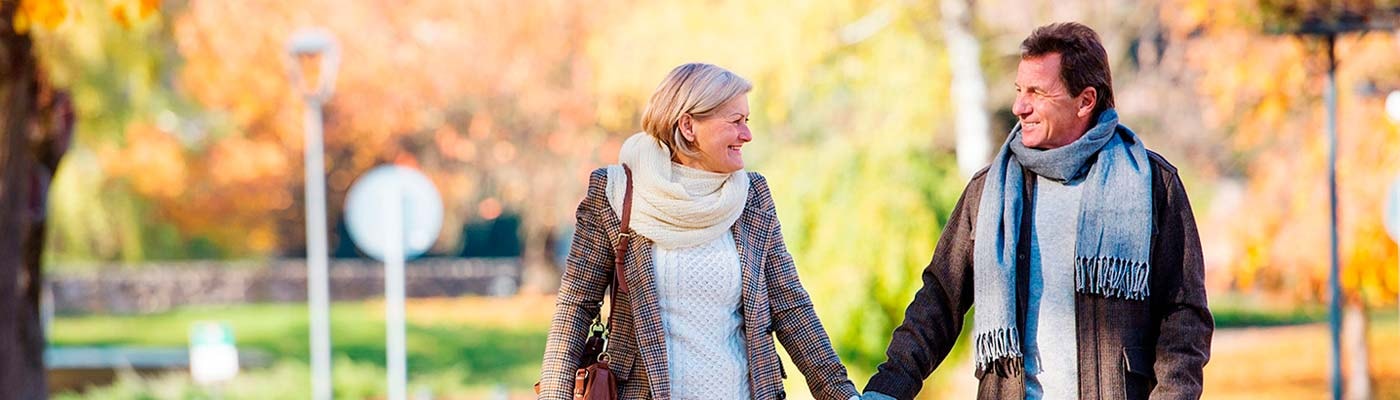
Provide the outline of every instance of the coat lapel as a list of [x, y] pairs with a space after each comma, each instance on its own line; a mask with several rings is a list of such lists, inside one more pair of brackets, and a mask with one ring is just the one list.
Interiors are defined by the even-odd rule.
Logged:
[[[747, 360], [752, 373], [754, 365], [760, 365], [761, 361], [755, 357], [761, 354], [762, 337], [768, 333], [767, 315], [762, 308], [767, 307], [766, 296], [764, 265], [764, 247], [767, 243], [773, 216], [757, 203], [757, 197], [751, 188], [745, 210], [732, 229], [740, 262], [742, 279], [741, 307]], [[757, 390], [755, 377], [750, 374], [749, 381], [751, 390]]]
[[744, 316], [746, 328], [755, 328], [753, 319], [758, 317], [755, 307], [759, 304], [757, 295], [766, 295], [762, 287], [764, 276], [763, 271], [764, 251], [763, 246], [767, 243], [772, 220], [772, 215], [760, 209], [754, 205], [754, 197], [751, 192], [749, 203], [739, 219], [732, 229], [741, 265], [742, 279], [742, 312]]

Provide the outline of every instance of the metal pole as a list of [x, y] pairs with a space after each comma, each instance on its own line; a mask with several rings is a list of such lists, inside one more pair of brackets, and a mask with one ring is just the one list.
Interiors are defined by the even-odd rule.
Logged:
[[1326, 36], [1326, 45], [1328, 58], [1327, 73], [1325, 84], [1326, 121], [1328, 146], [1327, 159], [1328, 183], [1330, 203], [1330, 238], [1331, 256], [1329, 289], [1330, 293], [1330, 306], [1329, 319], [1331, 331], [1332, 356], [1331, 363], [1331, 378], [1333, 399], [1342, 399], [1341, 352], [1340, 337], [1341, 303], [1341, 290], [1339, 282], [1339, 264], [1337, 196], [1336, 165], [1337, 139], [1336, 125], [1337, 99], [1335, 76], [1336, 68], [1335, 48], [1336, 34]]
[[406, 363], [404, 306], [405, 300], [404, 275], [405, 253], [404, 211], [403, 190], [396, 189], [387, 194], [389, 196], [386, 234], [388, 235], [385, 251], [386, 342], [387, 352], [388, 396], [389, 400], [406, 400]]
[[[339, 61], [338, 47], [331, 33], [320, 29], [306, 29], [294, 33], [287, 44], [290, 81], [306, 103], [305, 121], [306, 139], [304, 156], [306, 172], [305, 181], [308, 308], [310, 317], [312, 400], [331, 400], [333, 392], [330, 355], [331, 345], [329, 319], [328, 261], [323, 150], [323, 106], [332, 94]], [[311, 87], [306, 86], [297, 57], [319, 57], [321, 65]]]
[[308, 97], [305, 123], [306, 129], [305, 163], [306, 167], [305, 189], [307, 232], [308, 293], [309, 299], [311, 357], [312, 371], [312, 400], [328, 400], [332, 398], [330, 352], [328, 273], [328, 261], [323, 152], [322, 113], [321, 100]]

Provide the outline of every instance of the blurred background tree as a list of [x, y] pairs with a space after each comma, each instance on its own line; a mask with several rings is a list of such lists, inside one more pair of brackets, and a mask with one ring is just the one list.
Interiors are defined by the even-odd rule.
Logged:
[[[341, 38], [343, 63], [334, 97], [326, 106], [326, 143], [330, 215], [337, 215], [353, 179], [375, 165], [388, 162], [412, 165], [425, 171], [441, 190], [448, 212], [436, 251], [449, 252], [462, 241], [460, 226], [471, 220], [494, 220], [506, 212], [522, 215], [527, 288], [550, 291], [559, 276], [549, 252], [555, 235], [579, 197], [587, 166], [600, 164], [594, 151], [607, 136], [596, 124], [579, 37], [589, 34], [601, 7], [561, 2], [370, 2], [354, 8], [321, 1], [198, 2], [174, 21], [174, 33], [184, 64], [177, 79], [194, 100], [216, 112], [234, 128], [234, 133], [213, 141], [200, 169], [207, 178], [183, 198], [171, 198], [169, 204], [189, 204], [176, 222], [190, 231], [205, 231], [221, 245], [254, 232], [242, 252], [304, 254], [300, 199], [300, 158], [303, 134], [297, 111], [302, 106], [285, 82], [281, 42], [298, 26], [321, 25]], [[207, 224], [208, 203], [217, 204], [233, 224]]]
[[[49, 189], [60, 162], [73, 141], [75, 105], [71, 94], [51, 78], [35, 54], [43, 52], [33, 36], [64, 26], [84, 13], [63, 0], [0, 1], [0, 132], [4, 133], [0, 146], [0, 212], [0, 224], [8, 232], [0, 240], [0, 387], [4, 387], [6, 398], [46, 398], [47, 394], [43, 355], [45, 339], [40, 320], [40, 299], [44, 278], [42, 264], [47, 227]], [[148, 1], [116, 0], [107, 3], [111, 18], [127, 23], [154, 13], [155, 3]]]
[[122, 260], [128, 262], [155, 259], [221, 256], [218, 252], [200, 251], [201, 246], [189, 246], [175, 226], [164, 222], [166, 212], [154, 200], [180, 191], [188, 183], [187, 146], [196, 146], [205, 128], [180, 119], [180, 115], [191, 115], [198, 109], [181, 95], [169, 77], [179, 61], [174, 53], [163, 18], [156, 17], [154, 2], [55, 1], [70, 10], [71, 16], [64, 23], [36, 32], [35, 41], [41, 65], [54, 84], [73, 92], [79, 130], [64, 167], [55, 176], [52, 229], [48, 233], [47, 261], [60, 264], [99, 260]]

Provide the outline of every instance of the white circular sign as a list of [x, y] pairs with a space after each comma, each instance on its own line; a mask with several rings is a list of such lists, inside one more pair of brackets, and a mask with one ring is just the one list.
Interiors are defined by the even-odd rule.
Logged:
[[1384, 205], [1385, 209], [1383, 212], [1383, 222], [1387, 231], [1393, 240], [1400, 242], [1400, 177], [1396, 177], [1398, 178], [1391, 184], [1390, 189], [1387, 193], [1387, 200]]
[[[443, 208], [440, 196], [432, 182], [420, 172], [411, 168], [394, 165], [387, 165], [374, 168], [359, 178], [352, 186], [347, 196], [345, 213], [348, 231], [353, 241], [363, 253], [384, 262], [391, 226], [395, 224], [390, 213], [398, 212], [401, 217], [404, 258], [411, 259], [425, 253], [436, 239], [442, 226]], [[398, 204], [399, 210], [393, 210], [394, 203]]]
[[1388, 95], [1385, 103], [1385, 107], [1387, 114], [1392, 121], [1400, 122], [1400, 90], [1393, 91]]

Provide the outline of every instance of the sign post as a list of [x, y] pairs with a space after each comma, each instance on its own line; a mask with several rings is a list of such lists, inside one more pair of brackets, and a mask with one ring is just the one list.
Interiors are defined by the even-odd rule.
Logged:
[[421, 255], [431, 247], [441, 229], [443, 210], [440, 196], [429, 179], [417, 170], [401, 166], [380, 166], [371, 170], [353, 184], [347, 196], [346, 213], [347, 225], [351, 238], [362, 252], [385, 263], [385, 289], [388, 398], [392, 400], [404, 400], [406, 396], [406, 371], [405, 318], [404, 313], [405, 291], [404, 265], [406, 260]]

